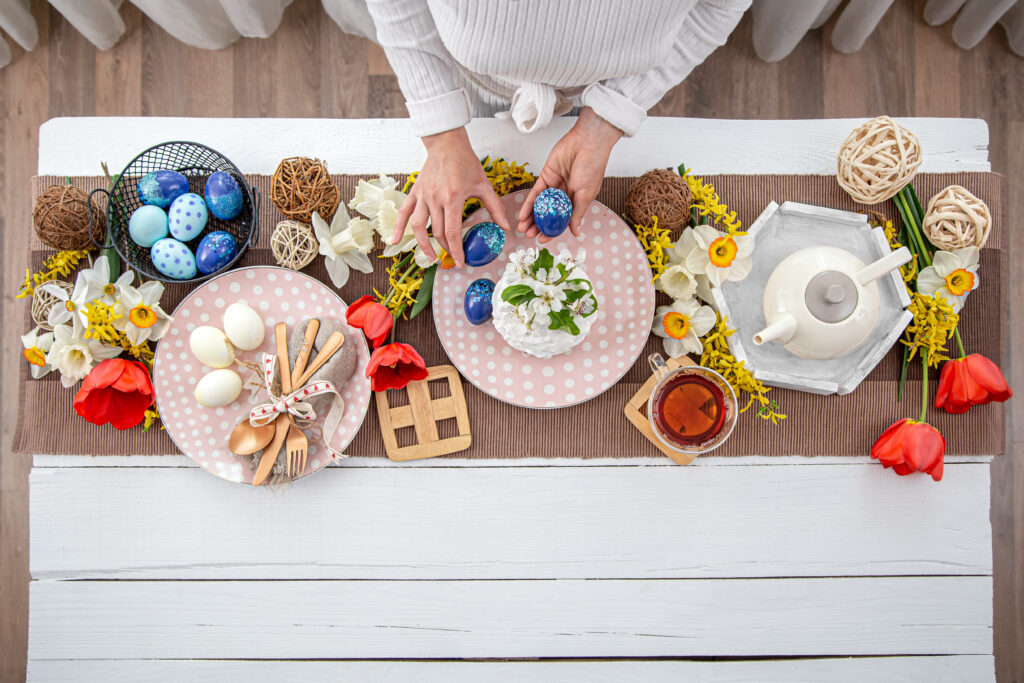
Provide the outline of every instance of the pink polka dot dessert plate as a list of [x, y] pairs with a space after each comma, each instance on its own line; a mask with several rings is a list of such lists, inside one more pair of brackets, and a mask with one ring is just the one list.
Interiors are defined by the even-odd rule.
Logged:
[[[594, 201], [583, 218], [581, 238], [567, 231], [544, 245], [515, 231], [508, 233], [501, 253], [487, 265], [437, 270], [432, 300], [436, 330], [448, 356], [464, 377], [482, 391], [506, 403], [529, 408], [561, 408], [588, 401], [615, 385], [637, 360], [649, 336], [656, 303], [647, 256], [627, 223], [607, 207]], [[524, 248], [545, 248], [552, 254], [585, 252], [584, 269], [598, 303], [592, 324], [588, 319], [586, 335], [568, 350], [545, 359], [513, 348], [491, 321], [473, 325], [467, 317], [467, 292], [471, 284], [483, 277], [500, 286], [511, 256]], [[502, 197], [506, 214], [513, 223], [529, 191], [524, 190]], [[491, 220], [488, 212], [481, 208], [464, 222], [464, 229]]]
[[354, 344], [356, 359], [354, 372], [345, 382], [334, 388], [345, 404], [337, 427], [326, 444], [318, 425], [325, 416], [317, 414], [317, 425], [305, 430], [309, 440], [306, 467], [298, 476], [306, 476], [324, 467], [348, 446], [363, 422], [370, 403], [370, 385], [365, 373], [370, 354], [363, 335], [345, 324], [346, 303], [328, 286], [309, 276], [287, 269], [268, 266], [255, 266], [233, 270], [207, 281], [190, 293], [173, 312], [174, 320], [157, 346], [153, 369], [156, 403], [165, 429], [179, 450], [209, 472], [230, 481], [251, 484], [256, 472], [252, 457], [237, 457], [228, 450], [228, 438], [234, 428], [255, 406], [268, 403], [268, 390], [249, 391], [261, 374], [234, 363], [231, 367], [246, 384], [239, 395], [227, 405], [208, 407], [197, 402], [196, 389], [200, 380], [219, 370], [203, 365], [191, 351], [190, 336], [197, 327], [208, 326], [221, 329], [224, 311], [233, 304], [243, 303], [256, 312], [265, 327], [262, 343], [250, 350], [235, 350], [236, 358], [252, 363], [254, 370], [261, 365], [264, 353], [275, 354], [274, 324], [285, 321], [290, 334], [305, 319], [314, 317], [337, 324], [345, 336], [344, 345]]

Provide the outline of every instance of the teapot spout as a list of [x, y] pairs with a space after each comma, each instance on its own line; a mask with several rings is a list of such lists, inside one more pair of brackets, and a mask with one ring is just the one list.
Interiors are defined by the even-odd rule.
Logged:
[[754, 335], [753, 340], [754, 344], [759, 346], [770, 341], [776, 341], [782, 345], [790, 341], [796, 332], [797, 322], [794, 316], [788, 313], [779, 313], [774, 318], [764, 329]]
[[910, 250], [904, 246], [866, 266], [857, 273], [857, 279], [862, 286], [867, 285], [910, 261], [912, 257]]

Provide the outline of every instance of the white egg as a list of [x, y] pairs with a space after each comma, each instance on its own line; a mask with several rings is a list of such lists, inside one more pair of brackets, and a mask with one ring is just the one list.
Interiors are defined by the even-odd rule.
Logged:
[[212, 368], [227, 368], [233, 363], [233, 354], [228, 344], [228, 339], [221, 330], [211, 326], [200, 326], [193, 330], [189, 339], [189, 343], [192, 354], [202, 363]]
[[236, 348], [243, 350], [253, 350], [260, 346], [264, 339], [265, 331], [264, 322], [258, 313], [244, 303], [236, 302], [227, 307], [223, 315], [223, 329], [227, 337]]
[[196, 385], [194, 394], [197, 402], [201, 405], [208, 407], [220, 407], [230, 404], [240, 395], [242, 388], [242, 381], [240, 377], [234, 370], [226, 369], [218, 369], [210, 372], [202, 377]]

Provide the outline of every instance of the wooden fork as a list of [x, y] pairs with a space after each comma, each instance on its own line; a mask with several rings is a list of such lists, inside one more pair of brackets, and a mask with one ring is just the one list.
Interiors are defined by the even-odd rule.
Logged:
[[[293, 423], [290, 427], [285, 445], [286, 453], [286, 473], [291, 477], [300, 474], [304, 471], [308, 449], [308, 439], [302, 430]], [[290, 390], [296, 389], [302, 386], [299, 380], [304, 369], [320, 326], [319, 320], [314, 318], [307, 325], [303, 343], [288, 381]]]

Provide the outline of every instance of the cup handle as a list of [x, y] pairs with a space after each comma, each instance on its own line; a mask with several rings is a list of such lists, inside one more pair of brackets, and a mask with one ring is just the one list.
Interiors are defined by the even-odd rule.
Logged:
[[669, 373], [669, 369], [663, 357], [658, 353], [653, 353], [648, 358], [649, 365], [654, 373], [662, 378]]

